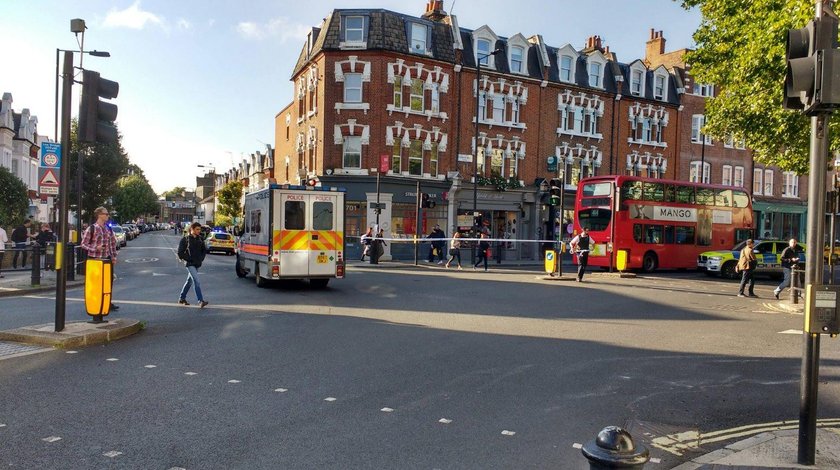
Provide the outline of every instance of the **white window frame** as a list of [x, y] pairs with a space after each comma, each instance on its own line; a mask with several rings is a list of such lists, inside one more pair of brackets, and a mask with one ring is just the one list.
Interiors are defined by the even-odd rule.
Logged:
[[[558, 67], [559, 81], [566, 83], [576, 83], [576, 68], [579, 55], [577, 51], [571, 44], [567, 44], [558, 49], [557, 54]], [[564, 71], [563, 64], [564, 58], [568, 58], [569, 62], [568, 77], [564, 77]]]
[[488, 94], [484, 91], [480, 91], [478, 100], [479, 110], [479, 115], [475, 118], [481, 121], [487, 121], [487, 108]]
[[[492, 40], [485, 38], [478, 38], [476, 41], [476, 61], [480, 62], [481, 66], [484, 68], [494, 68], [493, 54], [489, 54], [493, 51], [492, 46]], [[487, 43], [487, 47], [486, 51], [481, 51], [480, 45], [483, 41]], [[484, 56], [484, 57], [479, 60], [479, 56]]]
[[[423, 163], [424, 157], [424, 152], [423, 143], [421, 140], [411, 139], [409, 147], [408, 158], [408, 170], [410, 175], [415, 176], [422, 176], [424, 167]], [[412, 147], [415, 143], [419, 145], [420, 153], [419, 157], [412, 156]], [[412, 162], [417, 162], [419, 159], [419, 172], [415, 173], [411, 173]]]
[[[354, 16], [346, 16], [345, 19], [344, 42], [349, 43], [356, 44], [365, 42], [364, 33], [365, 17], [353, 15]], [[361, 21], [361, 26], [357, 28], [350, 28], [349, 25], [351, 19], [357, 19]], [[349, 38], [350, 31], [358, 32], [359, 37], [358, 40]]]
[[724, 140], [723, 144], [725, 148], [733, 148], [734, 144], [734, 140], [732, 134], [727, 134]]
[[692, 90], [692, 94], [705, 97], [710, 97], [714, 96], [714, 85], [709, 84], [695, 83]]
[[769, 196], [773, 196], [774, 184], [774, 171], [770, 169], [764, 169], [764, 195]]
[[706, 145], [712, 145], [713, 143], [711, 136], [702, 133], [701, 129], [705, 124], [705, 115], [701, 114], [692, 115], [692, 126], [691, 141], [692, 143], [701, 144], [700, 134], [702, 135]]
[[[361, 163], [362, 159], [361, 144], [361, 136], [345, 136], [343, 141], [342, 156], [343, 156], [342, 161], [343, 168], [354, 169], [361, 169], [362, 167]], [[357, 152], [349, 152], [351, 146], [351, 142], [357, 142], [356, 148], [358, 149], [358, 166], [348, 166], [347, 161], [348, 155], [352, 155]]]
[[797, 198], [799, 197], [799, 176], [795, 172], [789, 171], [784, 171], [783, 174], [783, 190], [782, 197]]
[[763, 194], [763, 169], [758, 168], [754, 169], [753, 184], [753, 194], [759, 195]]
[[433, 82], [430, 89], [430, 98], [431, 112], [434, 114], [438, 114], [440, 111], [440, 96], [439, 85]]
[[573, 115], [572, 123], [572, 127], [571, 131], [578, 134], [583, 134], [584, 112], [583, 108], [575, 107], [572, 111]]
[[[692, 161], [690, 164], [690, 169], [689, 182], [701, 182], [707, 184], [710, 182], [710, 178], [711, 166], [709, 162], [703, 162], [699, 161]], [[702, 163], [703, 167], [702, 176], [703, 181], [699, 181], [700, 175], [700, 169]]]
[[636, 96], [640, 96], [642, 92], [643, 88], [643, 83], [644, 71], [637, 69], [632, 69], [631, 72], [631, 79], [630, 90], [632, 95]]
[[[604, 69], [604, 64], [598, 60], [594, 60], [593, 61], [591, 57], [587, 65], [588, 80], [589, 86], [597, 88], [602, 88]], [[593, 67], [597, 65], [597, 72], [593, 72]], [[593, 77], [595, 81], [593, 84]]]
[[[409, 87], [410, 94], [409, 99], [409, 109], [417, 112], [421, 112], [425, 111], [425, 87], [421, 79], [417, 78], [412, 78]], [[420, 101], [420, 110], [415, 110], [413, 107], [413, 102], [415, 97], [419, 97]], [[415, 83], [420, 81], [420, 95], [414, 93]]]
[[[410, 51], [408, 52], [425, 55], [428, 53], [427, 37], [429, 29], [427, 25], [412, 22], [411, 25]], [[422, 37], [421, 39], [416, 36], [419, 31]]]
[[743, 150], [746, 148], [745, 143], [745, 139], [743, 138], [741, 138], [735, 141], [735, 148], [738, 149]]
[[[510, 48], [509, 62], [510, 66], [511, 72], [521, 74], [525, 73], [525, 60], [526, 50], [524, 47], [515, 45]], [[515, 59], [514, 51], [519, 51], [519, 60]], [[518, 61], [519, 65], [518, 67], [514, 67], [514, 64]]]
[[735, 166], [733, 173], [733, 186], [743, 188], [744, 184], [744, 170], [745, 170], [743, 166]]
[[730, 165], [722, 165], [722, 175], [721, 184], [725, 186], [732, 186], [733, 167]]
[[430, 164], [429, 173], [431, 177], [437, 177], [439, 170], [439, 144], [436, 142], [432, 142], [430, 152]]
[[494, 94], [492, 98], [493, 108], [493, 113], [492, 118], [493, 122], [500, 123], [505, 123], [506, 106], [505, 102], [504, 95], [498, 94]]
[[519, 99], [517, 96], [511, 103], [511, 117], [510, 122], [516, 124], [520, 123], [520, 104]]
[[[361, 73], [348, 73], [344, 75], [344, 82], [343, 103], [363, 103], [363, 78]], [[358, 100], [348, 99], [348, 92], [352, 91], [354, 90], [358, 90]], [[358, 87], [351, 86], [351, 79], [356, 79], [354, 78], [358, 78]]]
[[[567, 55], [562, 55], [560, 58], [560, 62], [559, 77], [560, 81], [569, 83], [574, 82], [574, 64], [575, 60], [573, 56]], [[564, 77], [564, 71], [566, 71], [563, 66], [563, 61], [568, 59], [569, 63], [568, 72], [568, 77]]]
[[659, 73], [654, 74], [654, 85], [653, 89], [654, 95], [654, 99], [661, 100], [667, 100], [667, 86], [668, 84], [667, 75]]

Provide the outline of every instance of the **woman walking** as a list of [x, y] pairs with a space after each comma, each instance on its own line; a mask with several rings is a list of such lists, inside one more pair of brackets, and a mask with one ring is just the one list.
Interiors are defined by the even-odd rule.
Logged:
[[478, 247], [478, 259], [473, 268], [475, 270], [481, 264], [483, 259], [484, 266], [484, 270], [488, 272], [488, 258], [487, 254], [490, 247], [490, 243], [487, 240], [489, 237], [486, 232], [482, 232], [480, 236], [480, 241]]
[[363, 248], [363, 251], [361, 256], [360, 261], [364, 262], [365, 256], [369, 256], [373, 240], [373, 230], [371, 226], [367, 231], [360, 239], [361, 244]]
[[461, 244], [460, 237], [461, 237], [460, 233], [456, 230], [453, 234], [450, 243], [449, 251], [450, 257], [445, 266], [445, 267], [449, 269], [451, 262], [457, 258], [458, 268], [460, 270], [462, 269], [460, 252]]

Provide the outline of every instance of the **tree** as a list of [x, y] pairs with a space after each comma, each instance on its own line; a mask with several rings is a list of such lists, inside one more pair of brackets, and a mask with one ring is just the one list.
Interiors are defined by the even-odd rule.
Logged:
[[16, 176], [4, 167], [0, 167], [0, 227], [21, 223], [27, 215], [29, 205], [28, 190], [26, 185]]
[[[809, 119], [797, 112], [782, 109], [786, 68], [786, 41], [788, 29], [803, 27], [814, 14], [814, 0], [682, 0], [684, 8], [699, 7], [704, 19], [693, 36], [698, 48], [686, 54], [686, 62], [691, 65], [690, 71], [696, 83], [713, 83], [720, 92], [718, 96], [707, 101], [706, 108], [706, 123], [702, 132], [721, 139], [731, 134], [736, 140], [745, 139], [747, 146], [752, 149], [755, 160], [767, 164], [771, 164], [802, 174], [808, 174]], [[830, 120], [832, 150], [840, 149], [840, 120], [835, 116]]]
[[106, 205], [117, 189], [117, 181], [125, 175], [129, 167], [128, 157], [121, 144], [121, 134], [116, 142], [107, 144], [80, 144], [77, 137], [78, 123], [74, 119], [71, 130], [71, 150], [69, 154], [69, 176], [70, 180], [69, 203], [74, 206], [78, 200], [76, 183], [77, 179], [78, 159], [79, 152], [85, 152], [83, 172], [82, 209], [82, 220], [90, 220], [93, 210], [97, 207]]
[[184, 195], [186, 191], [186, 189], [187, 188], [178, 186], [161, 194], [162, 197], [168, 199], [168, 198], [185, 196]]
[[226, 215], [224, 215], [216, 214], [215, 219], [215, 226], [225, 227], [229, 227], [233, 225], [233, 221], [231, 217]]
[[242, 210], [241, 205], [241, 201], [243, 189], [241, 181], [231, 181], [221, 188], [218, 193], [219, 206], [216, 211], [220, 215], [235, 218], [240, 216]]
[[158, 212], [157, 194], [156, 194], [146, 179], [136, 174], [120, 178], [117, 184], [117, 189], [113, 196], [113, 206], [119, 215], [121, 220], [127, 221], [135, 219], [142, 215]]

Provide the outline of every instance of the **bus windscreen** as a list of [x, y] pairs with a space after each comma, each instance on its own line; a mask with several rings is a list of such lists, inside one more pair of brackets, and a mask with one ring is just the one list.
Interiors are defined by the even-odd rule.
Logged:
[[611, 196], [611, 188], [612, 184], [608, 182], [601, 182], [599, 183], [588, 183], [583, 185], [582, 192], [582, 197]]
[[611, 218], [611, 210], [600, 208], [594, 208], [590, 209], [585, 209], [578, 211], [578, 216], [580, 227], [587, 227], [593, 231], [602, 231], [608, 228]]

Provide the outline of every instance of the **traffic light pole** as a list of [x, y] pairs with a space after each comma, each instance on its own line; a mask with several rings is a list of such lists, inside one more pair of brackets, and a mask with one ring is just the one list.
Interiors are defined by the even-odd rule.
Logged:
[[[811, 117], [810, 168], [816, 170], [809, 173], [807, 245], [806, 250], [806, 273], [805, 286], [822, 284], [823, 278], [822, 258], [825, 218], [825, 173], [817, 169], [825, 168], [828, 154], [828, 114], [821, 114]], [[798, 459], [798, 463], [806, 465], [814, 465], [815, 461], [816, 431], [819, 365], [820, 335], [805, 331], [803, 335], [803, 354], [801, 366]]]
[[65, 324], [66, 288], [67, 274], [65, 263], [65, 248], [68, 241], [68, 226], [69, 168], [69, 159], [71, 143], [71, 123], [70, 119], [73, 79], [73, 53], [69, 51], [64, 51], [63, 74], [61, 126], [61, 142], [63, 159], [60, 169], [59, 200], [59, 241], [56, 247], [56, 261], [55, 265], [56, 275], [55, 332], [63, 331]]

